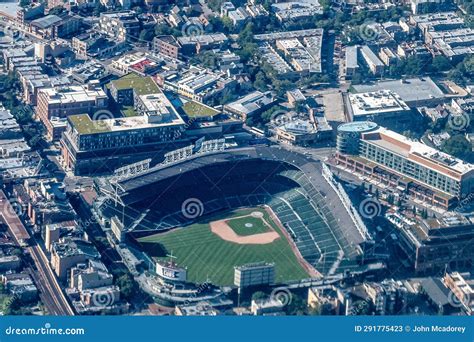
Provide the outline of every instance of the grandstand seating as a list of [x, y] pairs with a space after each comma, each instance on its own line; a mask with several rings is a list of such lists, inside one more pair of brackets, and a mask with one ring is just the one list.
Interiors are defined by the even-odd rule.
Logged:
[[253, 207], [265, 204], [271, 208], [291, 237], [303, 258], [321, 273], [326, 275], [340, 272], [341, 268], [351, 264], [358, 252], [346, 236], [344, 229], [337, 221], [327, 203], [326, 195], [316, 188], [302, 171], [293, 167], [250, 161], [245, 166], [246, 172], [242, 173], [239, 169], [228, 165], [192, 171], [183, 178], [176, 176], [158, 184], [153, 184], [153, 191], [160, 194], [154, 198], [148, 198], [141, 202], [136, 202], [123, 208], [109, 201], [102, 204], [101, 210], [104, 217], [116, 216], [123, 219], [126, 228], [135, 232], [168, 230], [177, 227], [182, 227], [202, 218], [191, 219], [185, 217], [181, 211], [183, 201], [190, 198], [197, 198], [202, 203], [204, 216], [225, 210], [242, 207]]

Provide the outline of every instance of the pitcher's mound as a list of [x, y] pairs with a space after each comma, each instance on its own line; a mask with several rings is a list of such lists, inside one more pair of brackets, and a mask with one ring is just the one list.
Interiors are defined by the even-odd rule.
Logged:
[[278, 233], [272, 230], [268, 232], [251, 235], [243, 236], [237, 235], [233, 229], [227, 224], [226, 220], [217, 220], [209, 223], [212, 232], [217, 235], [224, 240], [227, 241], [239, 244], [256, 244], [258, 245], [271, 243], [280, 237]]

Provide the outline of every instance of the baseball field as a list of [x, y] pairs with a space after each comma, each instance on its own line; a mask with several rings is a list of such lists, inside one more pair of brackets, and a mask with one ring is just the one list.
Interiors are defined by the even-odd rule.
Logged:
[[202, 283], [208, 280], [217, 285], [232, 285], [234, 276], [234, 266], [263, 261], [275, 263], [276, 278], [277, 282], [307, 278], [308, 274], [294, 253], [286, 237], [264, 208], [260, 207], [228, 211], [211, 217], [207, 217], [200, 222], [164, 233], [160, 233], [142, 238], [138, 240], [148, 251], [157, 251], [154, 257], [158, 259], [166, 258], [166, 254], [172, 254], [179, 266], [188, 268], [188, 281]]

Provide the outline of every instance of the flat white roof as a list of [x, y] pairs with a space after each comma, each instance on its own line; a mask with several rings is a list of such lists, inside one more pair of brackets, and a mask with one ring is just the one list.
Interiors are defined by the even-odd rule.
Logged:
[[49, 104], [68, 103], [94, 101], [98, 98], [107, 98], [105, 92], [99, 87], [92, 89], [88, 89], [86, 85], [82, 85], [78, 86], [67, 86], [61, 87], [40, 89], [39, 92], [47, 95]]
[[405, 111], [410, 110], [404, 101], [394, 92], [387, 90], [379, 90], [379, 91], [355, 94], [349, 94], [349, 97], [354, 117], [358, 116], [376, 114], [400, 111]]
[[[395, 132], [382, 127], [380, 127], [376, 130], [368, 133], [363, 133], [363, 137], [366, 135], [372, 137], [369, 139], [364, 139], [364, 140], [396, 153], [425, 166], [430, 167], [421, 161], [414, 160], [409, 156], [419, 156], [426, 160], [444, 168], [453, 171], [458, 174], [464, 175], [474, 170], [474, 165], [452, 156], [422, 143], [416, 140], [411, 140], [401, 134]], [[381, 133], [380, 139], [372, 139], [374, 133]], [[454, 176], [442, 171], [438, 167], [438, 171], [451, 177]], [[390, 138], [391, 141], [384, 139], [384, 136]]]

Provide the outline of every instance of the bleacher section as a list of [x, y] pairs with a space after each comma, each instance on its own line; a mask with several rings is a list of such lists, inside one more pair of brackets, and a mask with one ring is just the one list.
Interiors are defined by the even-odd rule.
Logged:
[[[293, 240], [303, 258], [322, 274], [329, 275], [338, 273], [355, 264], [361, 252], [359, 245], [363, 240], [358, 233], [338, 196], [322, 177], [318, 168], [307, 170], [315, 164], [297, 160], [297, 156], [281, 156], [294, 164], [282, 162], [280, 156], [274, 154], [282, 151], [262, 150], [258, 158], [242, 157], [235, 161], [227, 155], [222, 155], [222, 163], [206, 162], [202, 159], [193, 160], [191, 165], [185, 165], [187, 171], [177, 173], [167, 169], [149, 173], [121, 184], [128, 189], [121, 197], [128, 201], [124, 208], [111, 201], [104, 202], [99, 210], [103, 217], [116, 217], [124, 223], [125, 230], [140, 233], [163, 231], [178, 227], [184, 227], [198, 220], [205, 220], [208, 216], [225, 210], [262, 205], [269, 205]], [[202, 215], [194, 219], [184, 217], [181, 208], [184, 201], [191, 198], [199, 199], [203, 206]], [[279, 161], [261, 158], [264, 154], [270, 154]], [[154, 195], [145, 197], [143, 192]], [[297, 167], [293, 165], [297, 162], [302, 163]]]

